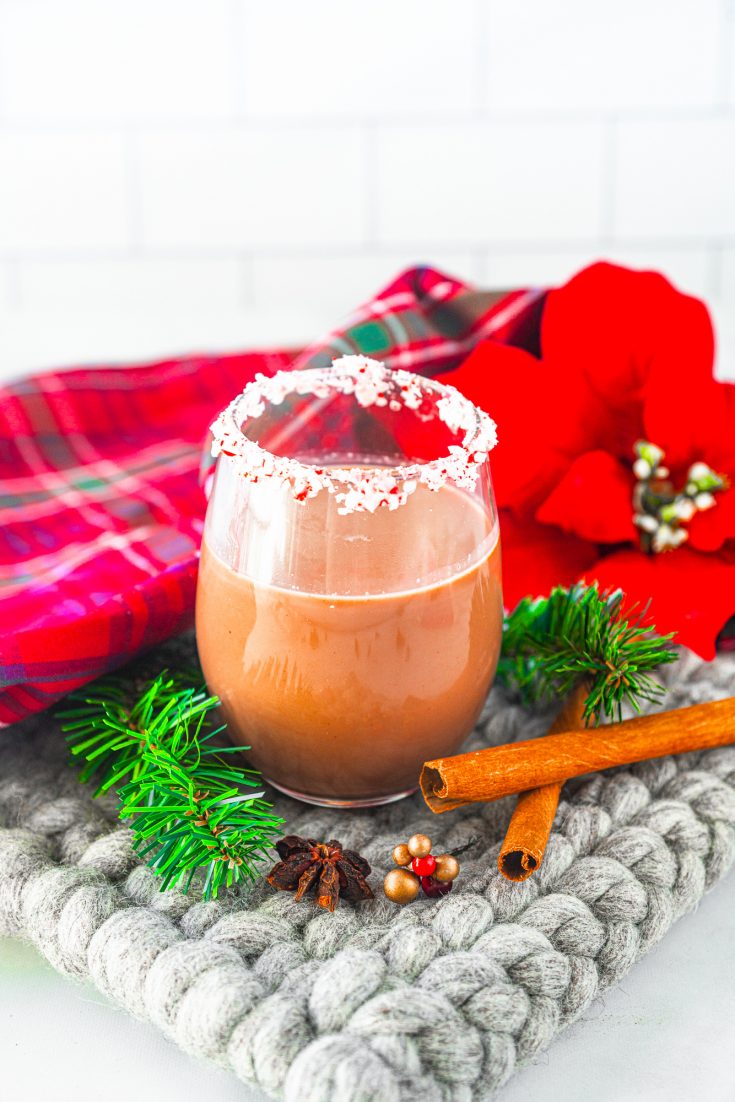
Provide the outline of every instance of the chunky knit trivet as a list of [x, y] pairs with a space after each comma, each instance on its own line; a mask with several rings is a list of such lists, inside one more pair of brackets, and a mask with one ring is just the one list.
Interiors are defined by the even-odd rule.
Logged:
[[[113, 800], [93, 802], [67, 766], [63, 738], [48, 715], [0, 734], [0, 932], [28, 937], [58, 970], [90, 980], [132, 1013], [155, 1023], [183, 1049], [231, 1068], [237, 1075], [290, 1102], [451, 1102], [490, 1099], [517, 1066], [535, 1056], [608, 985], [618, 982], [638, 958], [726, 872], [735, 852], [735, 747], [655, 761], [567, 785], [543, 866], [530, 881], [514, 885], [497, 874], [496, 859], [511, 806], [505, 801], [433, 818], [418, 796], [381, 809], [346, 813], [311, 808], [280, 797], [276, 802], [292, 833], [339, 840], [364, 854], [374, 867], [375, 900], [326, 913], [260, 881], [248, 892], [205, 904], [172, 892], [159, 894], [157, 881], [131, 854], [129, 834], [115, 819]], [[442, 852], [470, 843], [454, 893], [437, 902], [426, 900], [402, 909], [386, 901], [380, 888], [395, 841], [417, 831], [428, 833]], [[723, 657], [708, 665], [688, 655], [666, 671], [667, 709], [732, 694], [735, 660]], [[474, 747], [542, 733], [549, 715], [530, 716], [495, 690], [471, 743]]]

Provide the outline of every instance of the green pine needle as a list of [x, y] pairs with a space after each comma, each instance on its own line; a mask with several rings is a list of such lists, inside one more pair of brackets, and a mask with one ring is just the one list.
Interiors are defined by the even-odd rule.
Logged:
[[527, 703], [566, 695], [578, 684], [587, 681], [591, 685], [583, 712], [586, 725], [599, 723], [603, 716], [620, 719], [625, 703], [639, 713], [642, 701], [657, 702], [664, 691], [649, 674], [660, 666], [676, 659], [670, 636], [658, 636], [652, 626], [646, 622], [647, 606], [637, 616], [634, 609], [626, 618], [620, 614], [624, 595], [620, 590], [600, 592], [596, 584], [589, 586], [579, 584], [567, 589], [557, 586], [547, 598], [523, 599], [506, 618], [498, 677]]
[[96, 783], [95, 797], [114, 789], [118, 790], [120, 819], [132, 821], [135, 850], [161, 880], [161, 890], [181, 885], [186, 892], [197, 874], [204, 875], [203, 899], [213, 899], [221, 889], [257, 875], [254, 866], [266, 858], [273, 839], [282, 833], [283, 822], [264, 798], [260, 775], [226, 761], [224, 755], [240, 748], [218, 746], [212, 741], [223, 728], [213, 726], [213, 713], [219, 702], [182, 675], [163, 673], [154, 679], [132, 687], [119, 677], [109, 677], [71, 695], [68, 706], [59, 715], [73, 756], [81, 761], [80, 781]]

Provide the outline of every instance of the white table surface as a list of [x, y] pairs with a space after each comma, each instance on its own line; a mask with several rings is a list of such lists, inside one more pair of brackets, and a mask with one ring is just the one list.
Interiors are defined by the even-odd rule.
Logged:
[[[621, 984], [607, 992], [531, 1066], [519, 1073], [500, 1095], [501, 1102], [590, 1102], [691, 1102], [734, 1102], [735, 1090], [735, 872], [705, 899], [696, 913], [685, 917]], [[86, 984], [74, 983], [55, 973], [29, 945], [0, 938], [0, 1099], [65, 1102], [149, 1102], [200, 1102], [204, 1097], [223, 1102], [265, 1102], [265, 1095], [242, 1084], [231, 1074], [198, 1062], [177, 1050], [153, 1027], [130, 1018]], [[213, 351], [305, 343], [326, 329], [329, 319], [306, 313], [199, 315], [192, 311], [170, 317], [124, 314], [70, 316], [68, 312], [41, 317], [18, 314], [0, 318], [0, 382], [37, 369], [75, 364], [157, 358], [186, 351]], [[735, 318], [714, 306], [719, 338], [718, 375], [735, 378]]]

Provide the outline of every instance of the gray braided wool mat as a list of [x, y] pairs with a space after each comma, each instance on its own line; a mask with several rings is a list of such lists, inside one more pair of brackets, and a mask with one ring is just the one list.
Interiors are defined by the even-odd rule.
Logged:
[[[63, 739], [48, 715], [0, 734], [0, 932], [29, 938], [58, 970], [94, 981], [101, 991], [139, 1017], [153, 1021], [183, 1049], [231, 1068], [237, 1075], [290, 1102], [466, 1102], [492, 1098], [518, 1065], [534, 1057], [606, 987], [619, 981], [641, 955], [727, 871], [735, 851], [735, 747], [655, 761], [567, 784], [544, 865], [530, 881], [516, 886], [499, 877], [496, 855], [511, 807], [509, 800], [434, 817], [417, 797], [373, 811], [336, 812], [310, 808], [279, 796], [276, 802], [292, 833], [339, 839], [371, 861], [376, 899], [359, 905], [342, 904], [333, 916], [259, 882], [249, 892], [208, 903], [157, 890], [156, 881], [131, 853], [129, 834], [115, 819], [114, 802], [92, 801], [67, 766]], [[470, 844], [455, 891], [440, 901], [425, 900], [401, 909], [385, 900], [380, 887], [394, 845], [419, 829], [433, 837], [435, 853]], [[735, 660], [725, 656], [708, 665], [687, 654], [665, 672], [668, 708], [728, 695], [733, 691]], [[530, 716], [495, 690], [470, 744], [475, 747], [541, 733], [549, 717]]]

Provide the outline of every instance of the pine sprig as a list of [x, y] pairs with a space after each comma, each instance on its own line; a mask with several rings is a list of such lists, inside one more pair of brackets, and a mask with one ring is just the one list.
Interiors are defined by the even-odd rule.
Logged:
[[256, 876], [254, 866], [266, 857], [272, 838], [281, 834], [282, 821], [264, 798], [259, 775], [225, 760], [225, 755], [239, 751], [237, 747], [222, 747], [213, 741], [223, 728], [212, 725], [218, 701], [181, 675], [163, 673], [153, 680], [130, 686], [122, 678], [107, 677], [69, 697], [71, 706], [59, 714], [72, 754], [83, 762], [79, 779], [96, 783], [95, 797], [116, 788], [119, 796], [119, 818], [131, 821], [135, 849], [161, 879], [161, 889], [181, 885], [186, 892], [197, 872], [204, 876], [202, 892], [205, 899], [215, 898], [220, 889]]
[[654, 702], [660, 699], [664, 689], [649, 675], [653, 670], [676, 659], [671, 635], [659, 636], [646, 620], [647, 607], [638, 613], [633, 609], [625, 618], [621, 612], [624, 595], [620, 590], [601, 592], [596, 585], [578, 584], [570, 588], [556, 587], [548, 598], [523, 599], [505, 621], [502, 650], [498, 668], [498, 678], [516, 691], [525, 702], [566, 695], [579, 683], [588, 682], [589, 688], [584, 713], [585, 724], [598, 724], [603, 717], [621, 719], [624, 704], [639, 712], [643, 701]]

